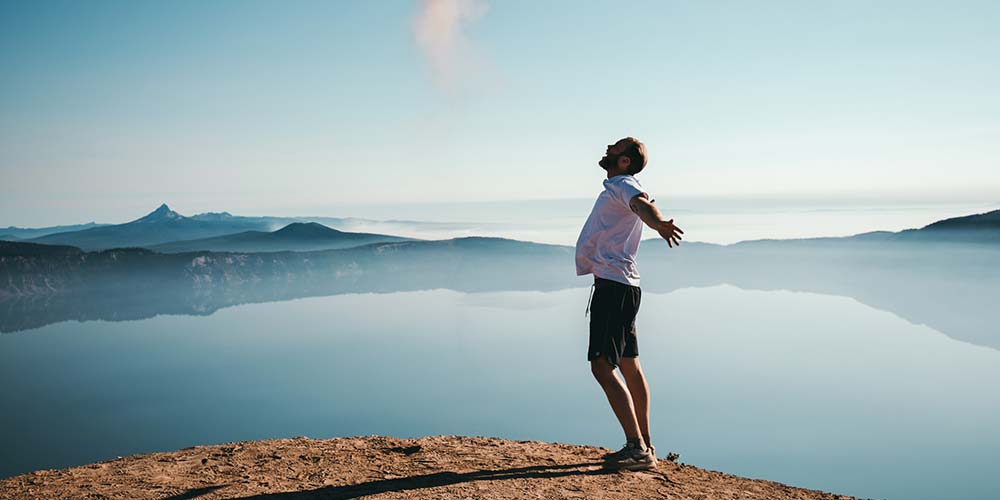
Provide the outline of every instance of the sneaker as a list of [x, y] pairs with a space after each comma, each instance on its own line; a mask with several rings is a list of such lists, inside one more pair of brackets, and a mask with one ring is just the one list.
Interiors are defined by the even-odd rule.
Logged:
[[[601, 457], [605, 460], [615, 460], [630, 453], [631, 448], [629, 446], [627, 442], [620, 450], [613, 452], [606, 453]], [[653, 456], [655, 461], [655, 446], [647, 443], [647, 448]]]
[[614, 469], [637, 470], [645, 470], [655, 467], [654, 459], [649, 449], [639, 449], [632, 443], [627, 443], [624, 447], [617, 452], [606, 455], [605, 464], [606, 468]]
[[[605, 461], [609, 461], [618, 460], [630, 452], [630, 447], [626, 444], [623, 448], [615, 452], [610, 452], [603, 455], [602, 457]], [[653, 465], [654, 467], [658, 465], [658, 461], [655, 452], [655, 446], [649, 443], [647, 448], [652, 458]]]
[[627, 443], [619, 450], [614, 452], [610, 452], [603, 455], [602, 458], [606, 461], [612, 460], [616, 460], [621, 457], [626, 455], [630, 450], [629, 444]]

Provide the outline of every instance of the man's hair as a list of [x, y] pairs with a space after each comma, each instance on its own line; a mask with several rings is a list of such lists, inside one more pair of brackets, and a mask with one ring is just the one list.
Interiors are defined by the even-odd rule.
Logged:
[[643, 143], [632, 137], [626, 137], [625, 140], [629, 143], [624, 152], [623, 155], [630, 158], [630, 165], [627, 172], [631, 175], [637, 174], [643, 170], [647, 163], [647, 154], [645, 146]]

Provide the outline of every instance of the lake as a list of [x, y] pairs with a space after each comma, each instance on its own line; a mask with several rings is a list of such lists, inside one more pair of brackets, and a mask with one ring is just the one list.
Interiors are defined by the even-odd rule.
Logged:
[[[463, 293], [444, 289], [405, 292], [348, 294], [227, 307], [205, 316], [163, 315], [137, 321], [67, 321], [0, 336], [0, 378], [2, 385], [0, 476], [82, 464], [135, 453], [171, 450], [194, 445], [303, 435], [315, 438], [375, 434], [405, 437], [440, 434], [479, 435], [619, 447], [625, 439], [586, 363], [588, 287], [556, 291]], [[759, 291], [721, 285], [643, 294], [638, 320], [640, 356], [651, 387], [653, 440], [661, 454], [678, 451], [684, 464], [862, 497], [894, 499], [984, 499], [1000, 495], [994, 472], [1000, 447], [1000, 390], [1000, 350], [966, 343], [846, 297], [778, 290]]]

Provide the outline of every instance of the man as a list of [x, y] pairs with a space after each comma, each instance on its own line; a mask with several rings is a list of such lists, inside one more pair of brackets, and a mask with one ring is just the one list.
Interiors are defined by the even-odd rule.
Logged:
[[[590, 314], [588, 358], [594, 376], [602, 388], [626, 436], [626, 444], [622, 449], [605, 457], [607, 467], [619, 469], [638, 470], [656, 467], [655, 451], [651, 442], [649, 427], [649, 392], [647, 383], [639, 364], [635, 320], [641, 296], [635, 259], [644, 223], [658, 232], [671, 248], [680, 243], [682, 231], [673, 224], [673, 219], [665, 220], [634, 176], [646, 167], [647, 157], [645, 145], [632, 137], [626, 137], [607, 147], [606, 154], [598, 163], [607, 173], [603, 191], [598, 197], [577, 241], [576, 248], [576, 275], [593, 274], [595, 280], [587, 310]], [[615, 368], [619, 368], [625, 380], [625, 386], [615, 374]]]

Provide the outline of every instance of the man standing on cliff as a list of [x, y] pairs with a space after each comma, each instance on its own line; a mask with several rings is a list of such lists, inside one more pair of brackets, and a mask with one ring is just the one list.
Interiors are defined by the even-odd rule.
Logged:
[[[635, 470], [649, 469], [656, 466], [655, 449], [651, 442], [649, 427], [649, 388], [639, 364], [635, 319], [641, 296], [635, 259], [644, 223], [658, 232], [667, 242], [669, 247], [679, 245], [683, 231], [673, 224], [673, 219], [665, 220], [634, 176], [646, 167], [647, 155], [645, 145], [633, 137], [626, 137], [607, 147], [606, 154], [598, 163], [607, 173], [603, 191], [598, 197], [577, 241], [576, 248], [576, 275], [594, 274], [594, 284], [587, 310], [590, 314], [588, 358], [593, 375], [601, 386], [626, 436], [626, 443], [620, 451], [604, 456], [609, 468]], [[625, 380], [625, 384], [615, 375], [615, 368], [619, 368]]]

